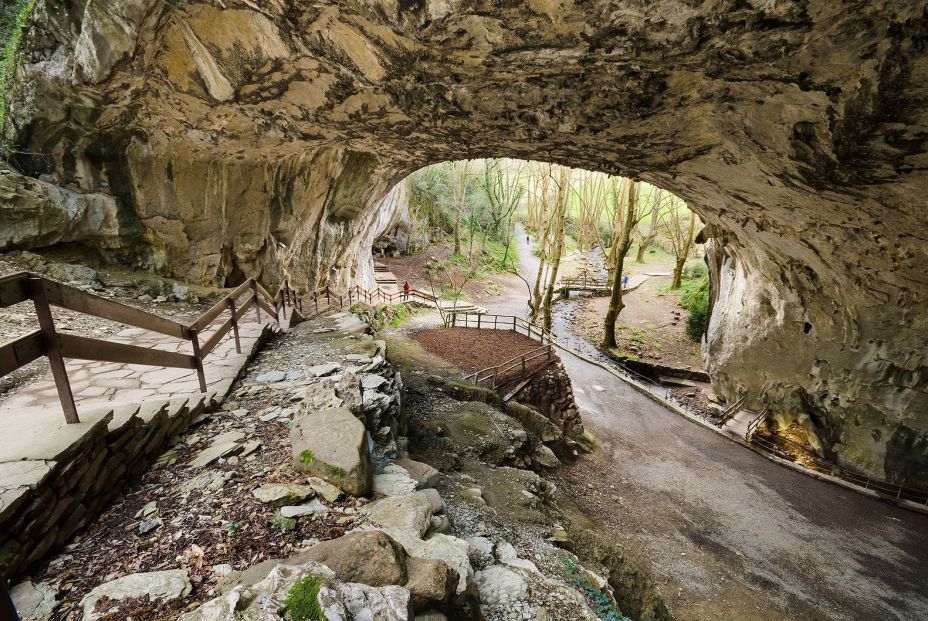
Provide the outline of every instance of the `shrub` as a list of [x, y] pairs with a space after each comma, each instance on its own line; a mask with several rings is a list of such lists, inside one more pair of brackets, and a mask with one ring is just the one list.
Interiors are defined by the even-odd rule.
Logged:
[[708, 276], [695, 280], [685, 281], [682, 286], [684, 292], [679, 303], [690, 312], [687, 324], [687, 332], [693, 340], [700, 341], [707, 328], [708, 320], [709, 284]]
[[696, 280], [708, 277], [708, 268], [704, 261], [700, 260], [693, 260], [686, 263], [682, 274], [684, 279], [689, 280]]
[[318, 603], [317, 596], [323, 584], [323, 577], [315, 575], [308, 575], [293, 584], [284, 602], [286, 609], [293, 621], [325, 621], [325, 617]]

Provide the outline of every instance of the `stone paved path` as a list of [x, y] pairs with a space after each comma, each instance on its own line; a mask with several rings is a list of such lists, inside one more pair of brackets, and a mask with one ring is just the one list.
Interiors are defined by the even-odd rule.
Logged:
[[[200, 395], [196, 370], [81, 360], [67, 360], [66, 366], [79, 416], [126, 404], [139, 404], [152, 399], [169, 400]], [[9, 432], [0, 435], [0, 463], [17, 459], [23, 443], [44, 433], [69, 433], [50, 371], [43, 379], [27, 384], [0, 403], [0, 418]], [[263, 331], [277, 324], [264, 313], [260, 325], [252, 312], [239, 325], [242, 354], [237, 353], [231, 331], [203, 361], [208, 392], [217, 394], [220, 401], [257, 347]], [[106, 340], [191, 354], [191, 343], [138, 328], [128, 328]], [[199, 336], [203, 344], [220, 325], [218, 320], [214, 327]], [[282, 319], [282, 329], [288, 322]]]

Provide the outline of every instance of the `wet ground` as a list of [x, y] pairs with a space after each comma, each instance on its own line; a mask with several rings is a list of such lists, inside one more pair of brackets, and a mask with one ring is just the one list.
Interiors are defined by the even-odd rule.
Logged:
[[[562, 470], [554, 482], [631, 556], [651, 572], [676, 619], [761, 620], [928, 619], [928, 515], [908, 511], [789, 470], [664, 408], [604, 370], [562, 352], [587, 429], [597, 436], [603, 448]], [[570, 301], [556, 311], [553, 331], [587, 353], [595, 353], [595, 348], [572, 331]], [[525, 298], [499, 297], [480, 301], [494, 313], [511, 313]], [[526, 271], [533, 274], [533, 259], [521, 236], [519, 249]]]

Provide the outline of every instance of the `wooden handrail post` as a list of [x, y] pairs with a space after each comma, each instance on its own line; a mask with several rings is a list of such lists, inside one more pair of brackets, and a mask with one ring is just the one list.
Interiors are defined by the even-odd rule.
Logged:
[[31, 296], [33, 300], [39, 325], [43, 335], [45, 354], [47, 356], [63, 411], [65, 419], [68, 424], [75, 424], [80, 422], [66, 370], [49, 305], [43, 288], [42, 279], [38, 278], [30, 278], [28, 284]]
[[477, 317], [477, 325], [478, 329], [481, 328], [481, 321], [482, 315], [478, 314]]
[[231, 318], [230, 320], [234, 337], [236, 347], [236, 351], [239, 355], [242, 353], [240, 343], [240, 338], [236, 314], [235, 300], [232, 298], [228, 298], [227, 301], [230, 310]]
[[512, 320], [513, 328], [512, 326], [512, 331], [516, 332], [516, 318], [517, 317], [513, 316]]
[[327, 304], [331, 304], [330, 295], [330, 290], [328, 285], [326, 285], [325, 290], [326, 300]]
[[318, 299], [318, 294], [314, 290], [313, 295], [313, 299], [315, 308], [315, 312], [318, 314], [319, 310]]
[[259, 300], [260, 300], [257, 288], [257, 284], [255, 280], [251, 278], [251, 289], [253, 293], [254, 298], [254, 302], [256, 313], [257, 321], [260, 325], [261, 321], [261, 314]]
[[203, 366], [203, 359], [201, 355], [200, 345], [197, 330], [193, 327], [189, 331], [197, 375], [201, 392], [207, 392], [207, 388]]

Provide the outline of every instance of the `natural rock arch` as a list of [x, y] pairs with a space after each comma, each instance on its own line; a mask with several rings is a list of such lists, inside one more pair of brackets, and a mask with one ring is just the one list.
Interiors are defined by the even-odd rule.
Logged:
[[348, 0], [309, 4], [193, 1], [175, 6], [159, 0], [51, 3], [39, 0], [26, 44], [6, 129], [18, 152], [13, 161], [28, 174], [99, 201], [99, 193], [115, 195], [125, 247], [110, 244], [109, 252], [195, 281], [220, 282], [236, 272], [313, 284], [334, 265], [345, 267], [339, 278], [364, 278], [370, 265], [365, 246], [392, 213], [379, 203], [400, 198], [389, 188], [414, 168], [450, 158], [500, 156], [534, 159], [638, 177], [684, 196], [708, 224], [716, 246], [715, 305], [705, 349], [717, 390], [729, 398], [742, 394], [809, 418], [828, 450], [847, 463], [905, 482], [928, 484], [928, 342], [928, 223], [921, 202], [926, 192], [926, 2], [838, 2], [826, 0], [621, 0], [504, 2]]

